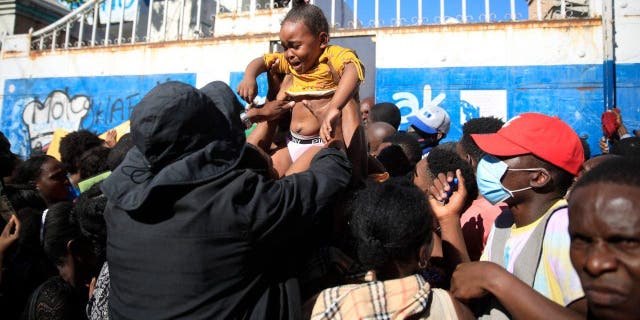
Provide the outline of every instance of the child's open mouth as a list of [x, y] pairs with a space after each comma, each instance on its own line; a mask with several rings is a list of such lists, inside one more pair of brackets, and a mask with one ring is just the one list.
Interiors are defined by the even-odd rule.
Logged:
[[294, 70], [299, 71], [300, 71], [301, 67], [302, 67], [302, 63], [299, 61], [295, 61], [297, 62], [290, 62], [290, 64]]

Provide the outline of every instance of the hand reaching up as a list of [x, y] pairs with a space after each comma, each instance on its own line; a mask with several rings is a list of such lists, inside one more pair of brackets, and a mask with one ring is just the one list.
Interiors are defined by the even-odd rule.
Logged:
[[2, 257], [4, 253], [8, 248], [11, 244], [17, 240], [19, 236], [20, 226], [20, 222], [16, 215], [12, 215], [9, 221], [5, 227], [0, 235], [0, 257]]
[[461, 170], [457, 168], [455, 175], [458, 181], [456, 190], [453, 186], [454, 178], [454, 172], [439, 173], [429, 188], [429, 192], [428, 196], [430, 204], [434, 214], [439, 221], [443, 219], [451, 218], [458, 219], [464, 205], [467, 196], [467, 192]]

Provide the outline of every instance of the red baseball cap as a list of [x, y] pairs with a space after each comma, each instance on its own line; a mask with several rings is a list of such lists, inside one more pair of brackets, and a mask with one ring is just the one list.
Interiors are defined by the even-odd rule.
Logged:
[[528, 154], [532, 154], [574, 175], [578, 173], [581, 165], [584, 161], [584, 151], [580, 139], [573, 129], [559, 118], [537, 113], [523, 113], [507, 122], [498, 132], [490, 134], [475, 134], [471, 135], [476, 144], [486, 153], [497, 156], [514, 156]]

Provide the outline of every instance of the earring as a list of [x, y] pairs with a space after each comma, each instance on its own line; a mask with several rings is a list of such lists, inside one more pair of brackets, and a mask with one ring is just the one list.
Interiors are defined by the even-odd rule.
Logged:
[[420, 269], [426, 269], [428, 265], [428, 262], [426, 262], [422, 260], [420, 260], [418, 265]]

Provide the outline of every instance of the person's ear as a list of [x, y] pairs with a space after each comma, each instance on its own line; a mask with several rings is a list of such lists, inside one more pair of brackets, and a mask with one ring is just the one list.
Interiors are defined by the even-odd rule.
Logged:
[[320, 48], [324, 49], [325, 48], [328, 46], [329, 39], [329, 35], [327, 33], [323, 32], [322, 31], [319, 35], [320, 43]]
[[438, 132], [437, 135], [437, 140], [439, 141], [443, 138], [443, 134], [442, 132]]
[[466, 156], [466, 162], [470, 164], [472, 168], [476, 168], [476, 164], [477, 166], [475, 159], [468, 154]]
[[433, 247], [433, 241], [430, 241], [430, 243], [422, 245], [420, 248], [419, 253], [419, 259], [418, 261], [422, 263], [426, 263], [429, 261]]
[[70, 239], [67, 244], [67, 253], [75, 260], [81, 262], [85, 260], [90, 254], [90, 250], [91, 250], [87, 244], [75, 239]]
[[532, 173], [530, 180], [530, 186], [534, 188], [541, 188], [547, 186], [551, 183], [552, 179], [551, 173], [546, 169], [542, 168], [539, 168], [541, 169]]
[[73, 257], [71, 258], [75, 258], [78, 256], [79, 252], [79, 250], [77, 242], [73, 239], [72, 239], [68, 241], [66, 247], [66, 253], [67, 255]]

